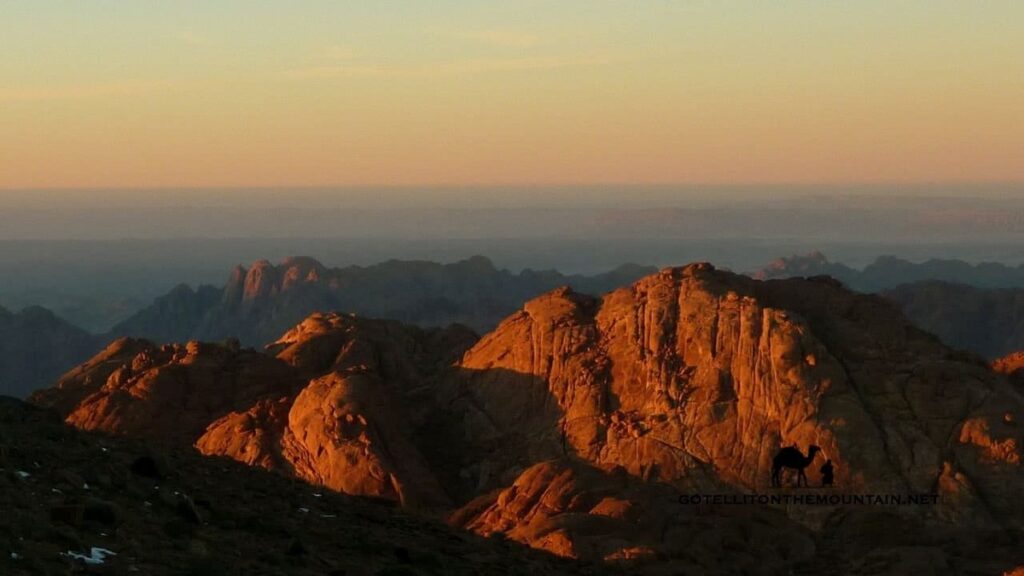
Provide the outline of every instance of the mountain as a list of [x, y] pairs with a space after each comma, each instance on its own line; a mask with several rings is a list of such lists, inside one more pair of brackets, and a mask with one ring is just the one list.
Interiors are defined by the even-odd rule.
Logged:
[[185, 284], [179, 284], [168, 293], [155, 299], [151, 304], [138, 311], [111, 329], [110, 336], [121, 336], [128, 335], [143, 336], [163, 342], [170, 342], [189, 339], [181, 336], [190, 334], [196, 330], [198, 321], [210, 310], [220, 303], [222, 296], [222, 291], [212, 286], [202, 285], [195, 289]]
[[859, 271], [843, 264], [830, 262], [822, 252], [814, 251], [804, 255], [795, 255], [776, 259], [761, 268], [754, 271], [749, 274], [753, 278], [761, 280], [781, 279], [799, 277], [829, 276], [849, 285], [858, 284], [859, 276]]
[[12, 399], [0, 397], [0, 526], [0, 573], [13, 576], [72, 574], [139, 574], [155, 576], [253, 574], [329, 575], [356, 574], [485, 574], [552, 575], [572, 573], [599, 574], [598, 567], [585, 567], [496, 538], [488, 539], [450, 528], [439, 521], [406, 514], [380, 502], [312, 489], [308, 485], [250, 467], [171, 448], [158, 450], [128, 439], [79, 432], [64, 425], [56, 415]]
[[930, 281], [903, 285], [882, 293], [897, 303], [906, 315], [920, 327], [939, 336], [945, 343], [958, 348], [971, 351], [988, 358], [996, 358], [1024, 348], [1024, 288], [986, 289], [948, 282]]
[[1024, 265], [1014, 266], [990, 262], [974, 264], [954, 259], [930, 259], [919, 264], [892, 256], [881, 256], [860, 271], [840, 263], [830, 262], [822, 252], [812, 252], [806, 255], [780, 258], [749, 274], [761, 280], [826, 275], [835, 278], [854, 290], [865, 292], [879, 292], [905, 284], [927, 281], [942, 281], [964, 284], [981, 288], [999, 288], [1024, 287]]
[[[631, 573], [996, 573], [1024, 563], [1020, 417], [1024, 416], [1021, 391], [979, 359], [953, 350], [911, 324], [888, 299], [854, 293], [826, 278], [760, 281], [699, 264], [663, 270], [599, 298], [562, 287], [532, 299], [480, 339], [464, 328], [430, 329], [342, 314], [312, 314], [259, 354], [233, 343], [170, 345], [123, 339], [31, 401], [56, 409], [76, 427], [195, 447], [205, 455], [224, 456], [346, 493], [393, 501], [412, 511], [447, 514], [451, 524], [482, 535], [497, 535], [568, 558], [626, 566]], [[714, 502], [687, 504], [693, 495], [740, 496], [746, 494], [831, 496], [935, 494], [928, 504], [893, 506], [844, 504], [776, 506]], [[792, 488], [793, 475], [782, 475], [783, 488], [771, 486], [772, 459], [784, 447], [792, 447], [813, 488]], [[833, 464], [835, 487], [821, 488], [821, 463]]]
[[237, 266], [222, 289], [204, 286], [194, 290], [182, 285], [113, 329], [110, 335], [140, 337], [166, 342], [197, 339], [214, 341], [237, 337], [244, 345], [264, 345], [313, 312], [337, 310], [396, 320], [425, 327], [461, 323], [479, 331], [489, 330], [524, 301], [560, 285], [570, 285], [582, 291], [600, 294], [635, 280], [653, 269], [628, 264], [596, 276], [564, 275], [554, 270], [542, 271], [525, 270], [517, 274], [495, 268], [489, 259], [480, 256], [449, 264], [420, 261], [390, 261], [367, 267], [328, 268], [312, 258], [292, 257], [277, 265], [261, 259], [248, 268]]
[[425, 327], [461, 322], [484, 332], [526, 300], [559, 285], [570, 284], [586, 292], [603, 293], [649, 273], [651, 269], [629, 264], [595, 276], [564, 275], [556, 271], [525, 271], [515, 274], [495, 268], [487, 258], [478, 257], [446, 265], [429, 262], [391, 261], [372, 266], [331, 269], [310, 258], [289, 258], [276, 267], [263, 259], [250, 268], [236, 267], [223, 289], [205, 285], [194, 288], [182, 283], [104, 334], [92, 335], [40, 307], [29, 307], [16, 314], [0, 307], [0, 392], [20, 398], [50, 383], [103, 348], [104, 343], [122, 337], [143, 338], [165, 343], [196, 339], [214, 341], [237, 339], [243, 344], [261, 346], [274, 341], [277, 336], [313, 312], [324, 310], [341, 310], [400, 320]]
[[919, 327], [938, 336], [947, 345], [979, 354], [988, 359], [994, 359], [1024, 347], [1024, 267], [1011, 267], [995, 263], [971, 264], [956, 260], [931, 260], [917, 264], [891, 257], [881, 257], [861, 271], [830, 261], [818, 251], [804, 256], [781, 258], [750, 275], [761, 280], [783, 278], [829, 276], [858, 291], [878, 293], [896, 302], [907, 317]]
[[52, 384], [66, 369], [87, 359], [103, 346], [97, 338], [59, 318], [50, 311], [40, 307], [28, 307], [15, 314], [0, 307], [0, 394], [22, 397], [34, 390]]

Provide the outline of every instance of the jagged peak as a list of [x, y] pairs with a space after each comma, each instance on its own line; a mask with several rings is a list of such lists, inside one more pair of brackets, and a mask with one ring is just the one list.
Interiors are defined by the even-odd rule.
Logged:
[[295, 266], [313, 268], [324, 268], [324, 265], [318, 260], [312, 257], [306, 256], [288, 256], [281, 261], [280, 265], [284, 267], [291, 267]]

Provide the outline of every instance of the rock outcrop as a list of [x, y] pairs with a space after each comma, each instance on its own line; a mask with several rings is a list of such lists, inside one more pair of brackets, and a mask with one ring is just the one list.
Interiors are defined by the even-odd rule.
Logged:
[[[1021, 431], [1005, 425], [1005, 413], [1020, 414], [1022, 397], [982, 363], [949, 350], [913, 326], [882, 298], [855, 295], [828, 281], [797, 280], [760, 282], [697, 265], [681, 269], [668, 269], [597, 301], [562, 290], [533, 301], [466, 353], [460, 385], [471, 438], [503, 437], [502, 470], [525, 466], [538, 453], [559, 453], [559, 430], [564, 434], [566, 450], [591, 463], [623, 466], [631, 475], [699, 488], [714, 480], [749, 489], [768, 489], [771, 459], [780, 446], [819, 446], [836, 469], [836, 484], [853, 491], [946, 491], [956, 506], [940, 513], [1021, 518], [1024, 510], [1006, 485], [1020, 486], [1024, 479], [1016, 462]], [[520, 442], [523, 429], [546, 431], [529, 442]], [[818, 483], [816, 466], [809, 471], [812, 483]]]
[[[861, 560], [833, 547], [833, 535], [875, 521], [883, 512], [925, 531], [899, 543], [917, 549], [919, 564], [956, 567], [985, 555], [982, 541], [943, 553], [941, 539], [992, 533], [1017, 534], [1024, 526], [1021, 418], [1024, 414], [1022, 391], [978, 358], [953, 350], [911, 324], [888, 299], [853, 293], [829, 278], [760, 281], [697, 264], [666, 269], [597, 299], [563, 287], [533, 299], [479, 341], [465, 329], [427, 330], [340, 314], [314, 314], [268, 347], [266, 356], [225, 345], [192, 345], [139, 351], [122, 341], [123, 354], [108, 351], [35, 401], [60, 408], [79, 427], [162, 436], [161, 427], [171, 425], [205, 454], [220, 455], [289, 474], [341, 491], [399, 501], [408, 507], [453, 510], [451, 523], [485, 534], [497, 534], [567, 557], [678, 570], [719, 571], [729, 558], [693, 559], [685, 544], [757, 550], [731, 559], [737, 572], [753, 569], [759, 556], [781, 559], [768, 572], [831, 559], [854, 571]], [[711, 507], [694, 516], [678, 507], [679, 496], [691, 494], [936, 494], [936, 504], [861, 512], [847, 506]], [[773, 457], [781, 448], [794, 446], [804, 455], [812, 445], [821, 449], [805, 469], [812, 489], [793, 489], [794, 477], [782, 474], [782, 488], [770, 486]], [[241, 365], [277, 373], [244, 393], [236, 387]], [[819, 468], [827, 458], [833, 464], [834, 486], [822, 490]], [[162, 419], [146, 402], [173, 403], [173, 418]], [[165, 380], [168, 393], [143, 393]], [[223, 373], [226, 386], [204, 378]], [[181, 414], [182, 405], [203, 417]], [[203, 391], [184, 384], [203, 381]], [[188, 399], [169, 392], [189, 390]]]
[[630, 566], [634, 570], [654, 569], [663, 574], [753, 573], [775, 573], [814, 557], [816, 550], [812, 532], [787, 519], [781, 511], [766, 508], [722, 508], [709, 513], [707, 508], [678, 505], [679, 493], [662, 484], [645, 482], [632, 476], [620, 467], [602, 469], [567, 460], [541, 462], [524, 471], [509, 488], [484, 496], [452, 517], [451, 523], [484, 535], [503, 534], [510, 539], [565, 557]]
[[239, 347], [237, 343], [214, 344], [191, 342], [185, 345], [157, 345], [144, 340], [120, 339], [96, 357], [68, 374], [53, 388], [35, 393], [33, 401], [65, 412], [67, 422], [80, 428], [196, 445], [203, 454], [227, 456], [245, 463], [291, 474], [338, 491], [395, 500], [409, 506], [443, 507], [450, 503], [415, 446], [409, 439], [423, 406], [415, 401], [426, 376], [449, 364], [476, 339], [472, 332], [460, 327], [426, 331], [399, 324], [335, 314], [315, 314], [283, 336], [266, 354]]
[[1015, 351], [994, 361], [991, 365], [995, 371], [1018, 379], [1024, 377], [1024, 351]]

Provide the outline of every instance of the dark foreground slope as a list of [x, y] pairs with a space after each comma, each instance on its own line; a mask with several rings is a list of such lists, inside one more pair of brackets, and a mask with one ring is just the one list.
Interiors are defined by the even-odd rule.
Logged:
[[[56, 414], [0, 396], [0, 574], [14, 576], [71, 574], [216, 575], [285, 574], [315, 575], [514, 574], [594, 573], [579, 563], [562, 560], [501, 539], [489, 539], [449, 528], [441, 523], [403, 513], [383, 503], [316, 489], [305, 483], [226, 460], [206, 458], [191, 452], [170, 451], [158, 455], [133, 440], [79, 432], [63, 424]], [[69, 551], [89, 556], [93, 547], [116, 552], [101, 564], [90, 565], [69, 555]]]

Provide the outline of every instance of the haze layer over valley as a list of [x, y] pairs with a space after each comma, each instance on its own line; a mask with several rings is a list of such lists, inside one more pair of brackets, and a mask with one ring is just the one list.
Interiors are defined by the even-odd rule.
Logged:
[[751, 271], [780, 256], [821, 250], [835, 261], [863, 268], [881, 254], [917, 261], [940, 258], [1020, 264], [1024, 259], [1024, 201], [1014, 185], [990, 186], [825, 186], [771, 187], [619, 186], [542, 188], [437, 188], [0, 191], [0, 305], [15, 311], [31, 305], [42, 305], [82, 328], [102, 333], [180, 283], [222, 285], [226, 269], [264, 259], [275, 263], [289, 256], [310, 255], [329, 267], [374, 264], [391, 259], [453, 262], [482, 254], [510, 271], [556, 269], [564, 273], [596, 274], [629, 263], [661, 267], [705, 260], [736, 271]]

